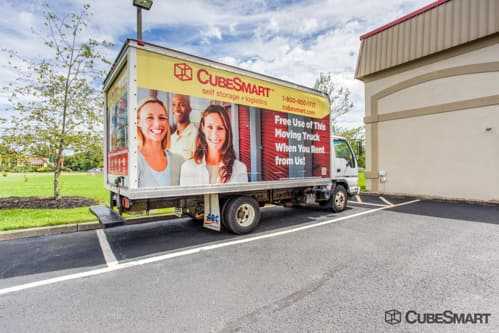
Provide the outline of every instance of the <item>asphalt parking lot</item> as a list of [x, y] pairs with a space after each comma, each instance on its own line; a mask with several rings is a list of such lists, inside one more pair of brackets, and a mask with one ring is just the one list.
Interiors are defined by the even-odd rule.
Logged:
[[[261, 224], [252, 235], [240, 236], [203, 229], [199, 223], [186, 218], [70, 234], [0, 242], [0, 332], [41, 331], [47, 332], [119, 330], [123, 332], [150, 331], [242, 331], [333, 331], [337, 332], [406, 331], [422, 332], [499, 331], [499, 207], [427, 201], [415, 201], [409, 198], [362, 196], [359, 202], [352, 202], [348, 210], [338, 215], [320, 209], [269, 207], [264, 209]], [[385, 323], [385, 311], [392, 309], [433, 313], [449, 310], [456, 312], [491, 313], [487, 324], [411, 324], [403, 322], [392, 325]]]

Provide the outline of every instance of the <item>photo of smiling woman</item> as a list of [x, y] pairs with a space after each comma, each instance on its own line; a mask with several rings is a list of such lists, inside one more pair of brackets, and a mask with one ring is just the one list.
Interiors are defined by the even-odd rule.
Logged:
[[169, 151], [170, 137], [170, 129], [168, 121], [168, 114], [164, 103], [153, 94], [141, 102], [137, 110], [137, 128], [138, 156], [138, 187], [155, 187], [179, 185], [179, 171], [184, 158]]
[[186, 160], [182, 166], [180, 178], [180, 185], [200, 185], [230, 183], [244, 183], [248, 182], [247, 168], [243, 163], [237, 160], [233, 145], [232, 133], [229, 116], [226, 110], [220, 105], [210, 105], [202, 114], [195, 143], [195, 148], [192, 159]]

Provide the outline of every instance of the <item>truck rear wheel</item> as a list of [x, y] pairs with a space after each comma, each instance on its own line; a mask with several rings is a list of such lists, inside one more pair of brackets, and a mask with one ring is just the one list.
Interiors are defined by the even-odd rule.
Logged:
[[231, 231], [236, 234], [245, 234], [251, 232], [259, 223], [261, 215], [258, 202], [254, 198], [246, 196], [239, 196], [229, 200], [224, 206], [222, 214], [223, 214], [223, 224]]

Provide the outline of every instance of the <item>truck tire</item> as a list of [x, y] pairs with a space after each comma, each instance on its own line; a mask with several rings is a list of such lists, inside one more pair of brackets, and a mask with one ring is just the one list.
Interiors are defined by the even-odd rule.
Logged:
[[116, 202], [116, 206], [118, 210], [118, 213], [121, 217], [124, 211], [122, 203], [122, 197], [118, 192]]
[[346, 190], [344, 186], [342, 185], [337, 185], [334, 190], [332, 194], [329, 203], [330, 201], [330, 206], [333, 211], [333, 212], [338, 213], [344, 210], [347, 206], [348, 195]]
[[261, 217], [261, 215], [258, 202], [254, 198], [246, 196], [239, 196], [231, 199], [225, 204], [222, 212], [223, 218], [223, 225], [232, 232], [239, 235], [248, 233], [255, 229], [259, 222]]
[[231, 230], [226, 221], [225, 215], [226, 209], [226, 208], [232, 199], [233, 198], [225, 198], [221, 200], [220, 199], [221, 215], [221, 221], [222, 227], [226, 230], [232, 231]]

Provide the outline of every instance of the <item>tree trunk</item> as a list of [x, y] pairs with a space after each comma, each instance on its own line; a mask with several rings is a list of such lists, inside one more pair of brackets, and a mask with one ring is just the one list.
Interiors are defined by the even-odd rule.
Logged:
[[59, 182], [60, 170], [59, 171], [57, 167], [56, 168], [54, 172], [53, 191], [53, 196], [55, 200], [61, 199], [60, 198], [60, 186]]
[[68, 109], [68, 96], [70, 87], [71, 75], [73, 66], [76, 38], [79, 26], [79, 24], [74, 27], [73, 32], [73, 36], [70, 57], [68, 65], [68, 70], [65, 79], [64, 98], [62, 107], [63, 109], [61, 129], [59, 145], [57, 154], [56, 163], [54, 174], [54, 189], [54, 199], [60, 199], [60, 192], [59, 177], [62, 171], [63, 152], [65, 144], [66, 126], [67, 125], [66, 120]]
[[63, 148], [62, 144], [62, 142], [58, 150], [57, 156], [55, 162], [54, 176], [53, 185], [53, 196], [55, 200], [56, 200], [60, 199], [60, 187], [59, 178], [62, 171]]

